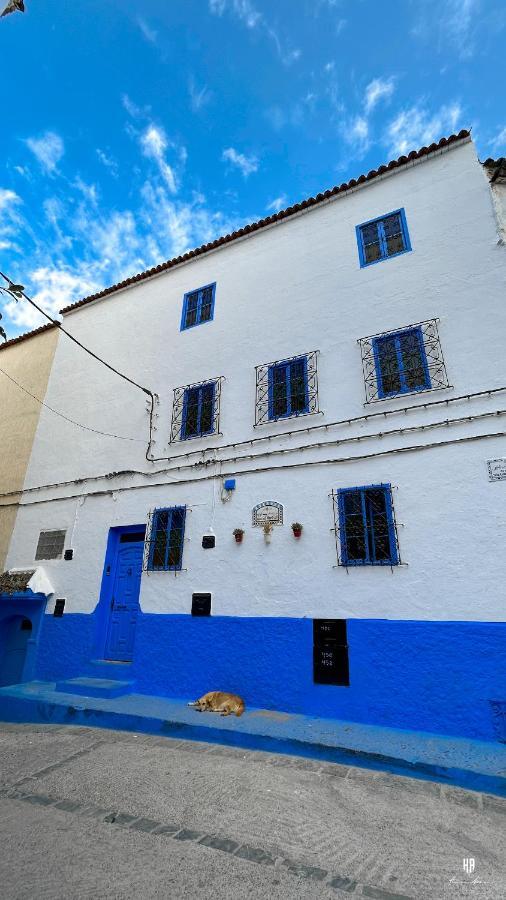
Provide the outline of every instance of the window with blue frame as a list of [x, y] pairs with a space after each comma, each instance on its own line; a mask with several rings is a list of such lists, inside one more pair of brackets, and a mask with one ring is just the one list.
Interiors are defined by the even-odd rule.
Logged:
[[216, 383], [213, 381], [195, 386], [186, 388], [184, 392], [181, 431], [181, 440], [208, 435], [214, 432], [214, 416]]
[[181, 323], [181, 330], [185, 330], [213, 319], [216, 283], [214, 283], [184, 294], [183, 308]]
[[147, 557], [147, 571], [181, 571], [182, 565], [186, 507], [167, 508], [155, 509], [152, 514], [151, 525], [149, 532], [149, 549]]
[[372, 344], [373, 348], [378, 394], [379, 399], [411, 392], [430, 389], [431, 381], [423, 335], [420, 326], [373, 338]]
[[375, 565], [399, 565], [399, 559], [391, 492], [391, 485], [381, 485], [351, 488], [339, 490], [335, 496], [337, 500], [341, 551], [339, 563], [344, 566]]
[[404, 209], [400, 209], [384, 216], [362, 224], [356, 227], [357, 239], [359, 252], [360, 266], [363, 267], [411, 250], [410, 241]]
[[307, 357], [303, 356], [271, 365], [268, 370], [269, 407], [268, 418], [271, 420], [304, 414], [309, 411], [309, 399], [307, 365]]

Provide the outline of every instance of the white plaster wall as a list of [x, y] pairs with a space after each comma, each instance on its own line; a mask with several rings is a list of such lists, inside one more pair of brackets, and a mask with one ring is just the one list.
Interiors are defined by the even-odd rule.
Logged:
[[[195, 462], [195, 456], [154, 465], [145, 461], [148, 422], [144, 396], [108, 372], [65, 339], [60, 339], [45, 401], [75, 419], [101, 430], [135, 439], [126, 442], [79, 430], [44, 409], [38, 427], [25, 487], [84, 478], [131, 468], [167, 485], [155, 488], [145, 475], [89, 481], [24, 496], [49, 501], [20, 509], [8, 559], [11, 566], [31, 563], [40, 529], [72, 526], [77, 501], [53, 498], [99, 490], [143, 486], [111, 496], [89, 497], [80, 509], [74, 538], [75, 560], [49, 564], [60, 596], [67, 596], [70, 611], [92, 610], [96, 605], [109, 526], [144, 522], [150, 507], [180, 503], [190, 504], [184, 564], [188, 571], [177, 576], [163, 572], [142, 577], [142, 609], [187, 613], [193, 590], [212, 590], [214, 614], [334, 616], [494, 620], [503, 618], [505, 484], [487, 482], [484, 459], [506, 455], [505, 437], [374, 458], [373, 453], [506, 431], [506, 417], [499, 416], [386, 438], [373, 437], [380, 430], [418, 426], [506, 409], [506, 393], [427, 409], [425, 403], [505, 386], [504, 352], [506, 255], [499, 245], [489, 189], [470, 141], [370, 184], [322, 206], [65, 316], [66, 327], [98, 354], [161, 396], [154, 454], [163, 457], [215, 447], [217, 463], [210, 468], [174, 468]], [[358, 338], [439, 316], [441, 341], [451, 388], [431, 394], [410, 395], [364, 408], [364, 389]], [[336, 570], [330, 489], [382, 481], [393, 483], [402, 557], [409, 565], [395, 569]], [[254, 428], [255, 365], [319, 349], [320, 414]], [[221, 435], [168, 446], [173, 387], [223, 375]], [[355, 225], [404, 206], [413, 251], [362, 270], [359, 266]], [[252, 505], [269, 498], [285, 503], [286, 523], [267, 548], [259, 531], [248, 531], [242, 547], [232, 542], [232, 528], [249, 523]], [[183, 332], [179, 331], [183, 293], [216, 280], [215, 321]], [[209, 476], [221, 464], [223, 474], [237, 474], [238, 490], [229, 505], [217, 499], [214, 521], [218, 548], [204, 552], [199, 544], [212, 514], [212, 480], [180, 485], [166, 483]], [[412, 403], [418, 410], [304, 435], [308, 427], [359, 416], [370, 411], [400, 409]], [[234, 452], [256, 458], [233, 463], [223, 445], [263, 436], [272, 439]], [[300, 445], [359, 435], [365, 440], [301, 452]], [[272, 465], [309, 461], [316, 465], [277, 472], [265, 470]], [[305, 524], [302, 541], [294, 541], [288, 524], [296, 518]], [[371, 457], [347, 464], [337, 461], [350, 455]], [[282, 448], [291, 450], [285, 455], [265, 455]], [[292, 438], [275, 437], [291, 428]]]
[[[489, 482], [484, 459], [505, 454], [505, 440], [498, 438], [354, 462], [239, 475], [233, 499], [223, 504], [216, 491], [216, 506], [213, 518], [213, 479], [186, 485], [149, 486], [119, 491], [114, 495], [89, 497], [79, 509], [73, 539], [71, 534], [76, 512], [76, 500], [63, 500], [21, 509], [10, 553], [10, 564], [33, 564], [40, 529], [67, 528], [67, 545], [74, 547], [74, 560], [44, 562], [58, 596], [67, 598], [66, 612], [92, 612], [98, 601], [109, 527], [145, 523], [149, 509], [158, 506], [188, 504], [182, 572], [143, 573], [140, 605], [145, 612], [189, 613], [192, 591], [212, 591], [213, 615], [246, 615], [497, 621], [504, 620], [504, 585], [506, 581], [506, 482]], [[338, 568], [330, 491], [342, 487], [391, 481], [402, 565], [393, 569], [380, 567]], [[285, 504], [285, 524], [274, 529], [271, 545], [265, 545], [262, 530], [251, 526], [251, 509], [257, 503], [271, 498]], [[200, 540], [211, 524], [216, 536], [216, 549], [204, 551]], [[289, 524], [296, 519], [304, 524], [302, 538], [295, 540]], [[246, 529], [243, 544], [237, 546], [231, 533], [236, 526]]]

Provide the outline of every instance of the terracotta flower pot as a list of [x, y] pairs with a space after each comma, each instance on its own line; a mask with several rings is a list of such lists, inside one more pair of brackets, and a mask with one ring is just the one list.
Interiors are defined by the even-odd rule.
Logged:
[[240, 544], [243, 540], [243, 534], [235, 534], [234, 536], [236, 543]]
[[291, 529], [293, 530], [293, 534], [295, 538], [300, 538], [302, 533], [302, 529]]

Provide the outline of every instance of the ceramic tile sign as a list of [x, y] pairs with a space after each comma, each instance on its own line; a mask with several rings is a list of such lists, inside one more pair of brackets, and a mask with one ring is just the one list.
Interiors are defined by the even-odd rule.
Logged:
[[267, 523], [274, 525], [283, 525], [283, 505], [275, 501], [265, 501], [253, 507], [252, 516], [252, 522], [253, 526], [263, 526]]
[[486, 460], [489, 481], [495, 481], [506, 480], [506, 458], [498, 458], [494, 459]]

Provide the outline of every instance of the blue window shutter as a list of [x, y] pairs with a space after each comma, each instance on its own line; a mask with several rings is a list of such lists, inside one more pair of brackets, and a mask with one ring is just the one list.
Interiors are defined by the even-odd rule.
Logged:
[[273, 420], [303, 414], [309, 412], [309, 395], [307, 357], [304, 356], [274, 364], [268, 369], [268, 418]]
[[154, 510], [152, 518], [151, 531], [149, 536], [150, 544], [148, 559], [148, 570], [155, 571], [176, 571], [182, 568], [183, 545], [185, 525], [186, 507], [174, 507]]
[[216, 381], [184, 389], [180, 436], [182, 440], [207, 435], [215, 432]]
[[365, 267], [412, 250], [404, 208], [394, 211], [376, 219], [363, 223], [356, 227], [356, 232], [360, 267]]
[[347, 566], [376, 565], [398, 565], [399, 561], [390, 485], [372, 485], [367, 487], [344, 489], [338, 492], [338, 510], [341, 551], [341, 564]]
[[190, 291], [184, 295], [182, 316], [180, 330], [186, 330], [206, 322], [212, 321], [214, 316], [214, 311], [216, 283], [212, 283], [196, 290]]
[[372, 342], [378, 393], [379, 398], [391, 397], [401, 394], [430, 389], [431, 381], [424, 341], [421, 328], [417, 327], [373, 338]]

